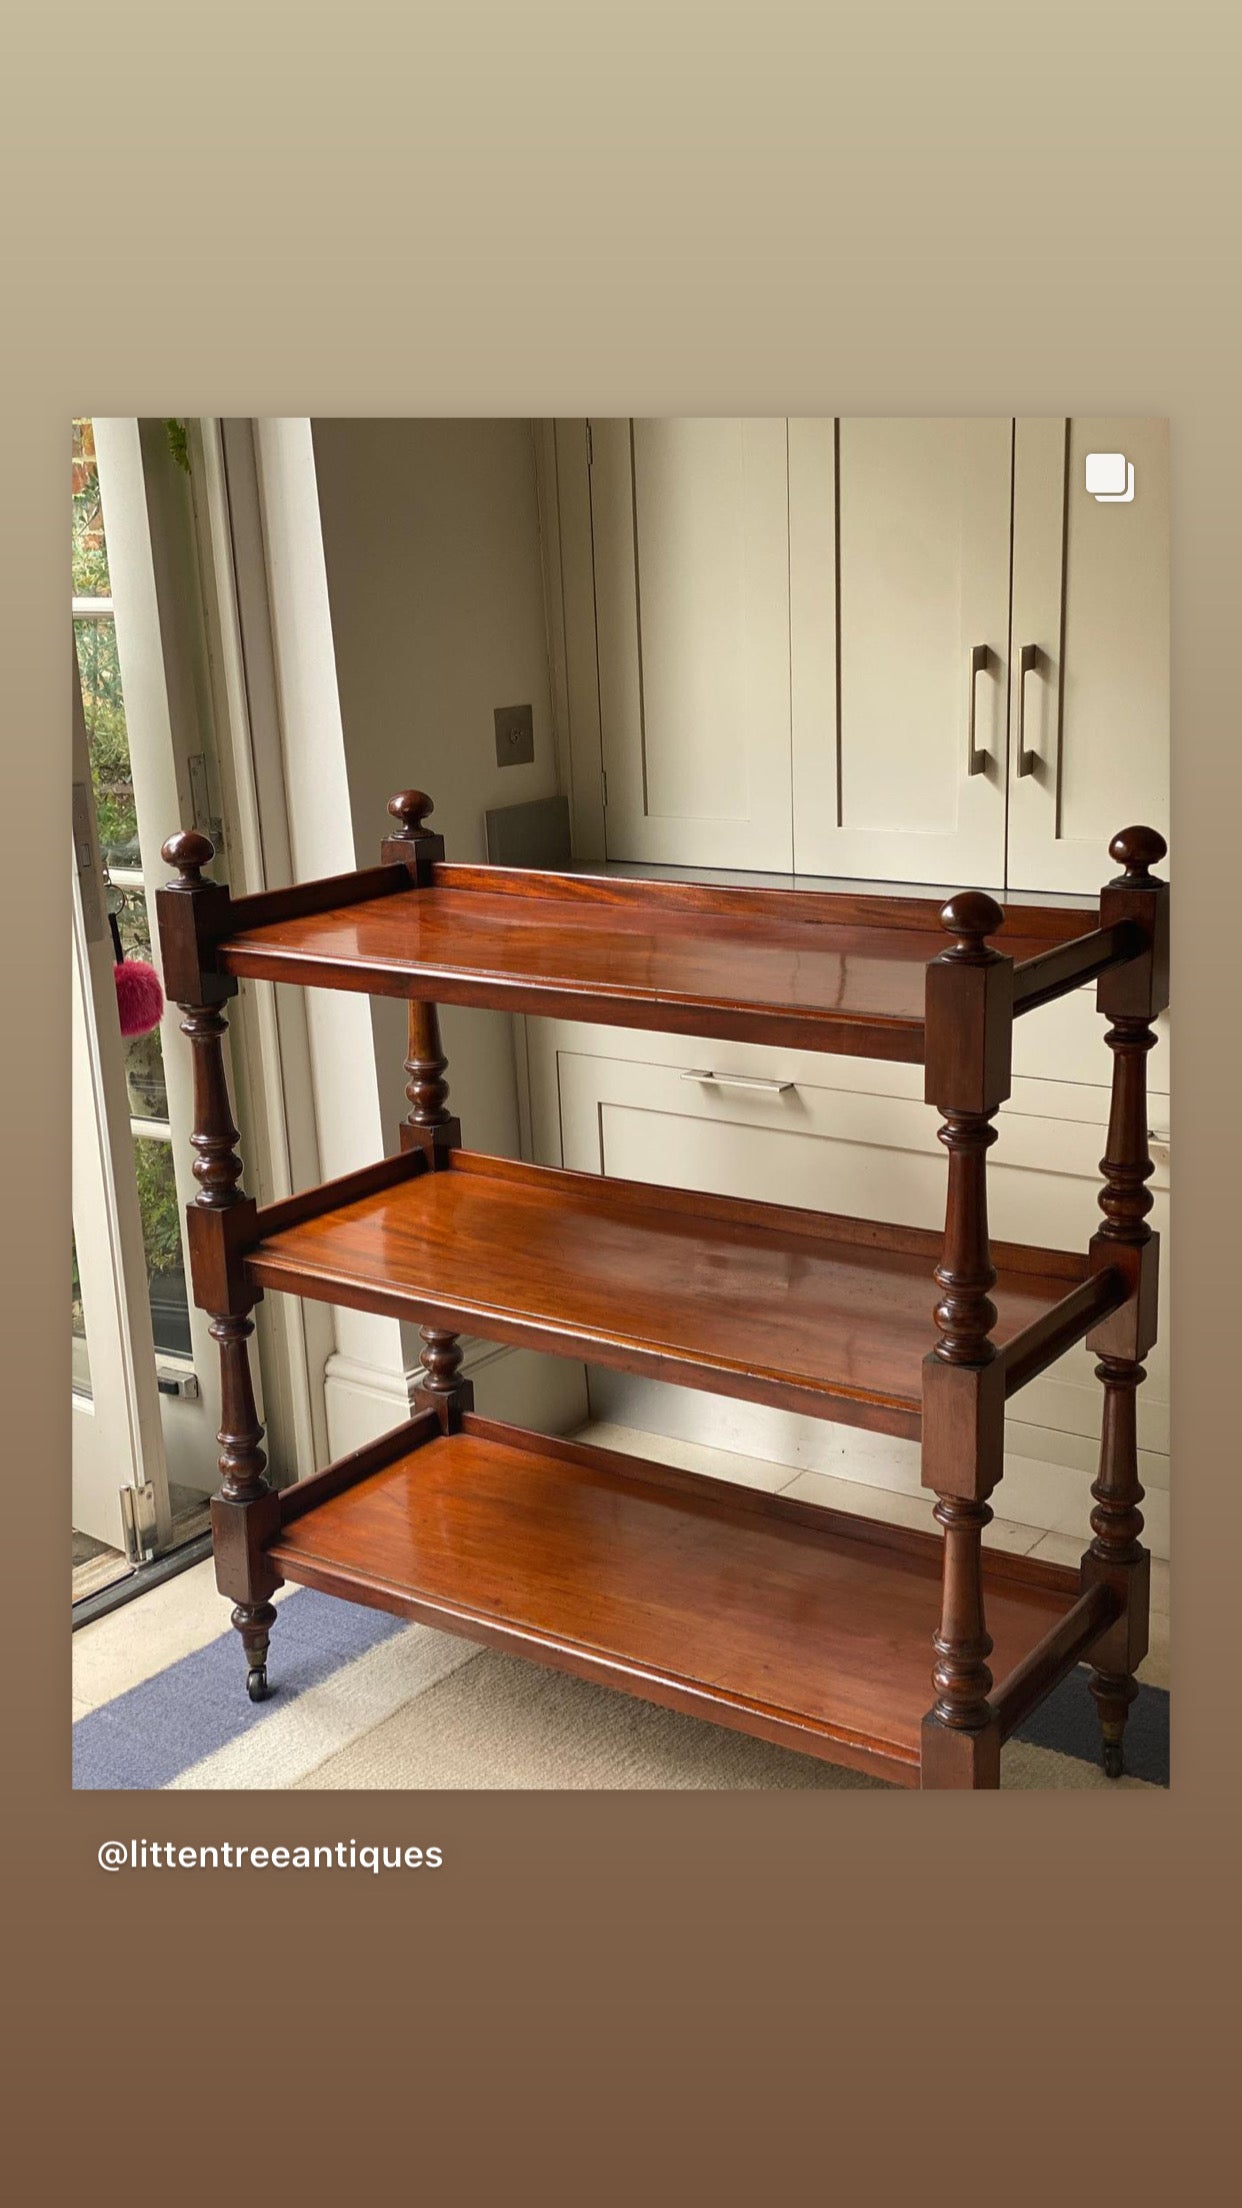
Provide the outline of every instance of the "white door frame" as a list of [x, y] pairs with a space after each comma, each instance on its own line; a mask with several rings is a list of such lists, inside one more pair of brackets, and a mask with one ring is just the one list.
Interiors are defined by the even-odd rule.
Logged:
[[[309, 419], [201, 422], [191, 440], [202, 560], [211, 571], [222, 762], [239, 826], [232, 887], [243, 890], [347, 871], [357, 866]], [[264, 1071], [254, 1084], [252, 1119], [242, 1130], [248, 1191], [263, 1201], [353, 1169], [383, 1154], [385, 1146], [369, 1003], [353, 993], [283, 989], [254, 1004], [266, 1037], [254, 1055]], [[304, 1412], [290, 1424], [299, 1475], [377, 1435], [409, 1414], [409, 1390], [398, 1321], [330, 1306], [306, 1306], [294, 1323], [303, 1329]], [[234, 1015], [258, 987], [244, 982]]]
[[[189, 424], [192, 499], [215, 721], [216, 753], [228, 847], [212, 871], [240, 896], [292, 880], [278, 694], [275, 675], [252, 423], [203, 418]], [[225, 1008], [242, 1071], [238, 1096], [246, 1190], [261, 1203], [277, 1201], [322, 1179], [304, 991], [248, 980]], [[256, 1343], [265, 1386], [271, 1453], [299, 1479], [329, 1459], [325, 1372], [336, 1342], [330, 1307], [274, 1295], [256, 1309]]]

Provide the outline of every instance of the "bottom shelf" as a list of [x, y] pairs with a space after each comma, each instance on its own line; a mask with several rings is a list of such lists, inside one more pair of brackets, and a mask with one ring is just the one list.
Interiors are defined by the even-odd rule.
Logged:
[[[287, 1521], [269, 1551], [285, 1578], [405, 1615], [763, 1738], [908, 1785], [919, 1784], [920, 1724], [931, 1703], [931, 1638], [939, 1613], [941, 1538], [839, 1514], [573, 1442], [545, 1439], [471, 1415], [458, 1433], [445, 1437], [426, 1419], [407, 1431], [421, 1442], [341, 1490], [342, 1467], [323, 1477], [325, 1500], [314, 1500], [314, 1481], [281, 1497]], [[1066, 1615], [1079, 1596], [1076, 1572], [991, 1553], [985, 1569], [993, 1674], [1000, 1683]]]

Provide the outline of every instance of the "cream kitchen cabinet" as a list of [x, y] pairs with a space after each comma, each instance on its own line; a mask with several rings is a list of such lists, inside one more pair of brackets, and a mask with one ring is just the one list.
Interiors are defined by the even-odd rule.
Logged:
[[[1170, 730], [1170, 663], [1168, 422], [1161, 420], [1090, 418], [1016, 423], [1007, 885], [1012, 890], [1095, 891], [1100, 878], [1099, 856], [1122, 822], [1144, 822], [1167, 834]], [[1100, 450], [1122, 453], [1133, 470], [1132, 498], [1099, 500], [1086, 489], [1085, 457]]]
[[[843, 419], [610, 421], [557, 426], [556, 459], [565, 658], [578, 673], [565, 687], [577, 819], [593, 778], [601, 789], [598, 846], [583, 857], [872, 881], [1068, 892], [1097, 891], [1108, 839], [1126, 820], [1168, 826], [1168, 424], [1126, 419]], [[1086, 455], [1117, 450], [1134, 466], [1134, 498], [1103, 503], [1085, 488]]]
[[590, 500], [601, 751], [607, 790], [608, 856], [636, 861], [786, 871], [792, 867], [787, 436], [784, 420], [605, 421], [591, 424]]
[[1005, 858], [1012, 423], [1008, 420], [845, 419], [789, 422], [791, 628], [794, 864], [801, 875], [1003, 886]]

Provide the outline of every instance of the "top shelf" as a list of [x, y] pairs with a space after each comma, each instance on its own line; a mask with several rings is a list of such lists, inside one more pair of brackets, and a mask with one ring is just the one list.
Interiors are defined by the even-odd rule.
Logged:
[[[938, 899], [703, 885], [437, 863], [426, 886], [410, 887], [406, 868], [394, 864], [341, 880], [341, 900], [328, 909], [268, 920], [263, 896], [235, 902], [236, 925], [216, 944], [216, 964], [227, 974], [461, 1004], [917, 1063], [923, 1061], [925, 968], [947, 945]], [[1017, 962], [1037, 957], [1098, 927], [1097, 906], [1009, 905], [996, 945]]]

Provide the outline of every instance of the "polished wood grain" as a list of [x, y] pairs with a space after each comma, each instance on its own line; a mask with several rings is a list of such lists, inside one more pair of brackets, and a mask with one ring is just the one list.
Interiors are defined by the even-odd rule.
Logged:
[[396, 861], [402, 865], [408, 880], [422, 886], [430, 885], [436, 864], [444, 858], [444, 839], [435, 831], [427, 828], [426, 821], [436, 808], [428, 793], [418, 790], [404, 790], [388, 800], [387, 812], [398, 825], [381, 843], [381, 860], [386, 863]]
[[1128, 1713], [1138, 1691], [1135, 1674], [1148, 1646], [1150, 1554], [1144, 1546], [1136, 1419], [1137, 1390], [1147, 1375], [1142, 1359], [1156, 1338], [1159, 1247], [1148, 1220], [1153, 1200], [1147, 1184], [1154, 1170], [1149, 1152], [1146, 1063], [1156, 1039], [1152, 1021], [1168, 1000], [1168, 886], [1150, 871], [1167, 855], [1164, 838], [1140, 825], [1121, 831], [1110, 844], [1110, 854], [1124, 869], [1102, 892], [1101, 905], [1111, 923], [1132, 927], [1144, 937], [1145, 953], [1099, 983], [1099, 1005], [1112, 1021], [1105, 1038], [1114, 1062], [1111, 1101], [1099, 1204], [1105, 1218], [1091, 1245], [1092, 1266], [1115, 1265], [1125, 1272], [1132, 1291], [1126, 1306], [1091, 1332], [1087, 1345], [1098, 1353], [1096, 1373], [1105, 1391], [1099, 1464], [1092, 1490], [1092, 1542], [1082, 1561], [1083, 1585], [1108, 1587], [1117, 1599], [1119, 1618], [1094, 1653], [1090, 1685], [1100, 1715], [1104, 1768], [1113, 1777], [1124, 1769], [1124, 1734]]
[[1081, 1340], [1101, 1319], [1122, 1306], [1130, 1293], [1123, 1273], [1115, 1267], [1093, 1274], [1019, 1334], [1010, 1338], [998, 1352], [998, 1361], [1003, 1368], [1005, 1398], [1019, 1391]]
[[387, 894], [398, 894], [409, 887], [409, 874], [404, 866], [390, 864], [283, 886], [229, 899], [227, 914], [229, 932], [247, 932], [279, 922], [329, 913], [353, 904], [372, 900]]
[[282, 1491], [277, 1496], [280, 1526], [285, 1526], [401, 1458], [405, 1458], [441, 1433], [443, 1427], [433, 1411], [425, 1410]]
[[278, 1520], [278, 1503], [266, 1476], [266, 1459], [249, 1355], [256, 1290], [237, 1261], [256, 1209], [240, 1188], [242, 1172], [222, 1050], [227, 1026], [213, 982], [199, 972], [197, 912], [218, 912], [222, 892], [202, 876], [215, 851], [209, 839], [189, 830], [167, 840], [161, 854], [177, 875], [160, 893], [161, 931], [177, 986], [194, 989], [196, 1002], [180, 1002], [181, 1026], [193, 1052], [193, 1172], [198, 1188], [187, 1214], [187, 1236], [197, 1303], [210, 1313], [209, 1333], [218, 1346], [221, 1378], [220, 1487], [211, 1504], [216, 1579], [220, 1592], [234, 1599], [232, 1621], [245, 1651], [250, 1699], [263, 1700], [267, 1690], [266, 1659], [275, 1610], [269, 1598], [279, 1584], [263, 1548]]
[[[626, 873], [606, 875], [449, 862], [433, 868], [432, 880], [438, 888], [483, 892], [529, 903], [569, 903], [582, 917], [587, 907], [607, 908], [618, 914], [719, 918], [738, 925], [745, 915], [751, 929], [790, 923], [823, 924], [829, 906], [833, 922], [869, 931], [885, 928], [939, 935], [943, 897], [926, 893], [912, 894], [906, 890], [864, 891], [843, 882], [804, 887], [645, 878]], [[1007, 908], [1005, 926], [1015, 936], [1031, 940], [1032, 950], [1077, 936], [1086, 922], [1095, 923], [1096, 905], [1062, 900], [1049, 903], [1016, 902]]]
[[[907, 1785], [918, 1785], [921, 1721], [927, 1698], [927, 1652], [939, 1607], [940, 1541], [569, 1442], [543, 1440], [468, 1414], [460, 1432], [430, 1442], [288, 1524], [270, 1550], [282, 1576], [441, 1627], [654, 1701]], [[1074, 1608], [1078, 1583], [1070, 1572], [996, 1556], [985, 1567], [998, 1676], [1016, 1670]]]
[[[929, 900], [725, 888], [537, 874], [435, 865], [431, 886], [230, 933], [215, 955], [226, 973], [622, 1024], [918, 1062], [923, 1057], [924, 972], [942, 945], [937, 906]], [[1008, 916], [1003, 949], [1017, 959], [1093, 928], [1095, 909], [1021, 907]]]
[[[936, 1341], [931, 1276], [941, 1238], [927, 1232], [453, 1152], [444, 1171], [428, 1171], [267, 1235], [262, 1211], [247, 1268], [256, 1284], [599, 1361], [657, 1377], [911, 1437], [921, 1430], [921, 1362]], [[1034, 1322], [1086, 1275], [1083, 1257], [1004, 1246], [997, 1250], [996, 1337], [1003, 1342]]]
[[937, 1494], [934, 1515], [944, 1532], [943, 1595], [931, 1669], [936, 1698], [924, 1722], [922, 1785], [999, 1786], [1000, 1723], [989, 1704], [993, 1639], [986, 1616], [981, 1538], [993, 1515], [987, 1498], [1003, 1466], [1003, 1375], [996, 1370], [998, 1308], [991, 1295], [999, 1279], [989, 1240], [986, 1153], [997, 1137], [991, 1122], [1009, 1087], [1014, 966], [986, 940], [997, 932], [1004, 917], [994, 900], [980, 892], [964, 892], [948, 902], [939, 917], [953, 939], [928, 968], [926, 1091], [944, 1116], [938, 1137], [948, 1153], [945, 1234], [934, 1275], [940, 1293], [935, 1312], [939, 1335], [925, 1365], [924, 1397], [928, 1412], [921, 1477]]
[[[409, 1003], [407, 1055], [404, 1066], [410, 1110], [401, 1126], [402, 1145], [422, 1150], [429, 1166], [439, 1170], [462, 1141], [460, 1122], [448, 1109], [447, 1061], [442, 1048], [437, 1006], [427, 1000]], [[415, 1404], [435, 1411], [445, 1432], [453, 1429], [462, 1412], [473, 1407], [473, 1383], [463, 1375], [464, 1348], [456, 1330], [424, 1325], [420, 1331], [421, 1378], [412, 1396]], [[405, 793], [393, 804], [426, 803], [422, 793]]]
[[1112, 926], [1098, 928], [1063, 944], [1056, 945], [1017, 964], [1014, 977], [1014, 1014], [1023, 1014], [1056, 1000], [1070, 990], [1126, 964], [1144, 949], [1143, 931], [1132, 922], [1121, 922]]
[[[1167, 992], [1168, 888], [1151, 874], [1165, 847], [1150, 829], [1123, 830], [1110, 849], [1125, 870], [1093, 907], [999, 907], [978, 891], [948, 901], [447, 866], [422, 791], [395, 796], [379, 869], [236, 901], [202, 876], [212, 846], [192, 832], [164, 846], [179, 878], [158, 894], [162, 944], [196, 1065], [196, 1197], [188, 1222], [195, 1291], [222, 1354], [222, 1490], [212, 1506], [218, 1576], [247, 1652], [251, 1694], [264, 1693], [272, 1594], [286, 1577], [441, 1625], [912, 1786], [997, 1787], [1001, 1739], [1076, 1661], [1088, 1657], [1112, 1772], [1146, 1634], [1147, 1592], [1134, 1407], [1155, 1325], [1156, 1247], [1146, 1222], [1145, 1060]], [[471, 1156], [449, 1107], [437, 999], [921, 1062], [949, 1161], [945, 1236]], [[921, 1440], [943, 1542], [475, 1420], [461, 1369], [461, 1328]], [[260, 1211], [241, 1192], [217, 1007], [243, 974], [402, 996], [411, 1000], [402, 1155]], [[1010, 1089], [1013, 1018], [1096, 976], [1115, 1065], [1100, 1228], [1087, 1259], [990, 1242], [986, 1166], [994, 1115]], [[249, 1364], [250, 1309], [265, 1285], [421, 1321], [425, 1367], [416, 1417], [281, 1499], [268, 1486]], [[1106, 1406], [1092, 1535], [1079, 1577], [985, 1554], [981, 1540], [1002, 1466], [1004, 1399], [1084, 1333], [1097, 1353]], [[927, 1647], [935, 1702], [925, 1710]]]
[[990, 1700], [1002, 1740], [1009, 1736], [1053, 1689], [1097, 1644], [1118, 1613], [1119, 1603], [1111, 1590], [1098, 1584], [1085, 1590], [1074, 1605], [1006, 1678]]

